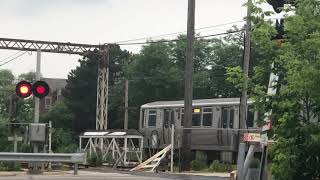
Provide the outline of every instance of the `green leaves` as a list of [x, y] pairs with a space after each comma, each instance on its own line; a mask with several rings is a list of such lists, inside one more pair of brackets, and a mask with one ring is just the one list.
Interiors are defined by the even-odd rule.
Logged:
[[[268, 111], [272, 109], [273, 129], [273, 136], [277, 142], [272, 148], [271, 155], [273, 164], [272, 171], [276, 179], [315, 179], [320, 177], [319, 170], [320, 163], [319, 159], [320, 155], [318, 149], [320, 145], [319, 139], [319, 124], [313, 122], [319, 120], [313, 115], [319, 115], [320, 75], [320, 45], [319, 31], [320, 29], [320, 19], [318, 13], [319, 1], [313, 0], [300, 0], [297, 7], [286, 14], [284, 22], [285, 40], [281, 46], [277, 46], [276, 42], [271, 40], [276, 32], [273, 26], [270, 22], [259, 21], [254, 25], [253, 38], [253, 59], [257, 60], [253, 75], [250, 81], [254, 87], [252, 92], [260, 111]], [[270, 97], [266, 93], [267, 77], [272, 72], [279, 76], [276, 95]], [[239, 85], [242, 82], [241, 71], [234, 69], [229, 75], [234, 78], [229, 78], [232, 82]], [[255, 17], [262, 18], [263, 12], [255, 11]], [[274, 68], [270, 70], [270, 66], [273, 62]]]
[[[71, 111], [74, 116], [73, 121], [73, 131], [80, 132], [85, 131], [89, 129], [95, 129], [96, 113], [96, 106], [97, 82], [97, 78], [98, 62], [99, 58], [93, 53], [79, 60], [80, 66], [73, 70], [71, 72], [68, 76], [67, 85], [65, 91], [62, 93], [65, 98], [65, 103], [67, 107]], [[121, 50], [119, 46], [115, 46], [110, 50], [110, 54], [109, 87], [109, 108], [109, 114], [113, 116], [117, 116], [121, 112], [118, 107], [123, 100], [122, 98], [113, 98], [118, 96], [123, 97], [124, 93], [123, 88], [119, 88], [119, 84], [122, 80], [118, 78], [124, 78], [125, 74], [125, 65], [129, 60], [130, 53], [124, 50]], [[119, 118], [115, 118], [111, 121], [108, 121], [108, 127], [110, 128], [114, 127], [119, 124]]]

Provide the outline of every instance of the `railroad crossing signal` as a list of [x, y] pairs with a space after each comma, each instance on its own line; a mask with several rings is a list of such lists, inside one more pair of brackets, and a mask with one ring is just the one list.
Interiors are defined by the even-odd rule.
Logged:
[[16, 93], [19, 97], [24, 98], [25, 98], [29, 97], [32, 93], [31, 86], [32, 86], [30, 82], [24, 81], [20, 81], [16, 86]]
[[33, 84], [29, 83], [31, 82], [24, 81], [20, 81], [16, 86], [16, 93], [19, 97], [23, 98], [27, 98], [28, 97], [32, 94], [37, 97], [40, 98], [42, 98], [48, 95], [49, 91], [49, 87], [47, 83], [43, 81], [37, 81]]
[[43, 81], [37, 81], [33, 84], [32, 89], [33, 95], [39, 98], [42, 98], [48, 95], [49, 91], [49, 87], [47, 83]]

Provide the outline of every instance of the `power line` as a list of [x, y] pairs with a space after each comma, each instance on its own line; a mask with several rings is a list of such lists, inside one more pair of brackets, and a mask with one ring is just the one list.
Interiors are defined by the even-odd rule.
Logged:
[[[185, 38], [183, 39], [176, 39], [168, 40], [152, 41], [145, 42], [129, 43], [118, 43], [118, 45], [143, 45], [150, 44], [161, 43], [176, 42], [182, 40], [186, 39]], [[214, 34], [202, 36], [197, 36], [194, 38], [203, 38], [212, 37], [224, 35], [231, 34], [243, 31], [241, 30], [237, 30], [235, 31], [231, 31], [223, 33]]]
[[[136, 77], [126, 78], [128, 79], [124, 78], [115, 78], [110, 81], [114, 80], [119, 81], [123, 81], [127, 80], [132, 81], [149, 80], [161, 80], [176, 81], [180, 81], [184, 80], [183, 78], [171, 79], [170, 78], [172, 77], [167, 76], [157, 77], [153, 76], [150, 76], [146, 77]], [[209, 74], [211, 77], [211, 75], [214, 76], [226, 76], [226, 74], [222, 73], [218, 73], [214, 74]], [[202, 80], [200, 81], [204, 81], [206, 80]]]
[[1, 63], [6, 60], [12, 57], [17, 55], [18, 54], [22, 52], [20, 51], [17, 52], [1, 60], [0, 63]]
[[[180, 34], [185, 33], [187, 32], [185, 31], [179, 31], [181, 32], [177, 32], [171, 33], [163, 34], [152, 36], [140, 38], [136, 38], [127, 40], [123, 40], [114, 42], [115, 44], [128, 42], [141, 40], [145, 40], [154, 38], [163, 37], [167, 36]], [[228, 25], [242, 22], [245, 22], [245, 20], [241, 20], [237, 21], [227, 23], [224, 23], [210, 26], [200, 27], [202, 28], [198, 28], [194, 29], [197, 31], [198, 30], [208, 29], [212, 28], [217, 27]], [[277, 19], [279, 18], [266, 18], [263, 20], [267, 21]], [[205, 32], [203, 31], [199, 32], [196, 33], [198, 33]]]
[[[141, 38], [137, 38], [133, 39], [125, 40], [114, 42], [115, 44], [127, 42], [142, 40], [155, 38], [167, 36], [180, 34], [185, 33], [187, 32], [185, 31], [181, 31], [179, 32], [169, 33], [157, 35], [156, 36], [152, 36]], [[240, 21], [236, 21], [227, 23], [220, 24], [209, 26], [207, 26], [195, 29], [196, 30], [200, 30], [212, 28], [217, 27], [233, 24], [237, 23], [244, 22], [244, 20], [238, 20]]]
[[[1, 64], [0, 63], [0, 67], [6, 64], [15, 60], [23, 55], [27, 53], [27, 51], [24, 52], [17, 56]], [[3, 61], [2, 59], [1, 63]]]

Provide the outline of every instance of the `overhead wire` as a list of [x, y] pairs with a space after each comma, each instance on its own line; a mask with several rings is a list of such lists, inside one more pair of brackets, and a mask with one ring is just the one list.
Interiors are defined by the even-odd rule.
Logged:
[[20, 51], [17, 52], [13, 54], [8, 56], [9, 57], [3, 58], [1, 61], [0, 59], [0, 63], [1, 63], [10, 58], [17, 55], [18, 54], [22, 52]]
[[[179, 32], [169, 33], [163, 34], [152, 36], [140, 38], [136, 38], [127, 40], [125, 40], [114, 42], [115, 44], [128, 42], [141, 40], [145, 40], [149, 39], [162, 37], [174, 35], [185, 33], [187, 32], [185, 31], [181, 31]], [[237, 21], [226, 23], [214, 25], [202, 27], [201, 28], [197, 28], [195, 29], [196, 31], [206, 29], [217, 27], [233, 24], [241, 22], [244, 22], [244, 20], [240, 20], [238, 21]]]
[[[118, 43], [118, 45], [144, 45], [148, 44], [163, 43], [176, 42], [182, 40], [180, 39], [173, 39], [171, 40], [166, 40], [152, 41], [142, 42], [126, 43]], [[232, 31], [221, 33], [214, 34], [202, 36], [195, 36], [196, 40], [198, 38], [203, 38], [219, 36], [224, 35], [231, 34], [243, 31], [241, 30], [235, 30], [237, 31]]]
[[[114, 42], [114, 44], [122, 44], [127, 45], [123, 43], [129, 42], [143, 40], [147, 40], [162, 37], [174, 35], [185, 33], [188, 31], [178, 31], [180, 32], [169, 33], [163, 34], [152, 36], [140, 38], [136, 38], [127, 40], [123, 40]], [[208, 26], [203, 27], [199, 28], [196, 28], [195, 31], [197, 31], [205, 29], [209, 29], [217, 27], [219, 27], [232, 24], [235, 25], [236, 23], [245, 22], [245, 20], [237, 20], [239, 21], [235, 21], [226, 23], [219, 24]], [[266, 21], [271, 20], [278, 19], [276, 18], [265, 18], [264, 20]], [[198, 33], [203, 33], [201, 32], [195, 32]], [[212, 31], [211, 29], [210, 31]], [[206, 32], [205, 30], [204, 32]]]
[[[27, 53], [28, 53], [28, 51], [24, 51], [26, 52], [23, 52], [19, 55], [9, 60], [4, 62], [5, 63], [0, 64], [0, 67], [4, 65], [17, 59], [23, 55]], [[4, 60], [0, 61], [3, 62], [3, 61]], [[9, 58], [4, 58], [7, 59]]]

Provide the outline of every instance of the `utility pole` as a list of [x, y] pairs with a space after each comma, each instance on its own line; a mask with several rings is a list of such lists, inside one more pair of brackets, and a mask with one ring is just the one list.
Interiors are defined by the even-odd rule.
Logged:
[[248, 78], [249, 67], [250, 57], [250, 52], [251, 42], [250, 38], [251, 34], [251, 23], [249, 19], [250, 19], [251, 13], [252, 0], [248, 0], [247, 11], [247, 17], [245, 29], [245, 40], [244, 51], [243, 68], [244, 78], [245, 76], [244, 86], [242, 91], [242, 95], [240, 101], [240, 121], [239, 128], [242, 129], [246, 128], [247, 107], [247, 98]]
[[125, 83], [125, 107], [124, 122], [124, 129], [127, 130], [128, 128], [128, 81], [126, 78]]
[[[248, 0], [247, 9], [247, 16], [245, 30], [245, 39], [244, 50], [243, 67], [242, 67], [245, 79], [244, 82], [244, 86], [242, 90], [242, 95], [240, 99], [240, 106], [239, 129], [244, 129], [246, 128], [247, 108], [247, 100], [248, 74], [249, 70], [250, 54], [251, 43], [250, 41], [251, 23], [249, 19], [250, 19], [251, 13], [252, 0]], [[244, 180], [243, 174], [245, 174], [243, 171], [244, 162], [245, 152], [246, 145], [240, 141], [242, 135], [242, 134], [239, 133], [239, 142], [240, 142], [238, 156], [237, 164], [238, 180]]]
[[188, 8], [187, 31], [187, 43], [186, 54], [185, 77], [185, 83], [184, 106], [184, 128], [189, 128], [187, 129], [183, 129], [182, 146], [183, 144], [182, 153], [182, 171], [186, 171], [190, 170], [191, 154], [191, 131], [192, 130], [188, 129], [192, 127], [192, 110], [193, 88], [193, 84], [192, 80], [193, 70], [193, 62], [194, 50], [193, 46], [194, 38], [195, 14], [195, 0], [188, 0]]

